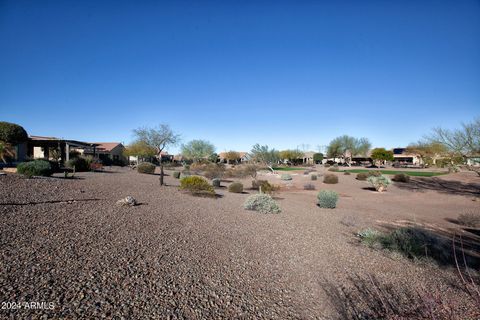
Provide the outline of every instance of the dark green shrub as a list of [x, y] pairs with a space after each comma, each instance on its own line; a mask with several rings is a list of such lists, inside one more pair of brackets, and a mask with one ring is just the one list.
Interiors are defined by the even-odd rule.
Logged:
[[350, 175], [351, 173], [347, 171], [346, 172], [345, 170], [344, 175]]
[[217, 178], [213, 178], [215, 179], [212, 179], [212, 186], [214, 187], [218, 187], [216, 188], [220, 187], [221, 181], [221, 180]]
[[311, 180], [317, 180], [317, 176], [318, 175], [314, 174], [310, 176]]
[[198, 176], [190, 176], [180, 179], [180, 190], [189, 191], [191, 194], [196, 195], [214, 196], [215, 192], [214, 188], [208, 182], [205, 178]]
[[243, 191], [243, 184], [239, 182], [235, 182], [231, 184], [230, 184], [228, 188], [228, 191], [234, 193], [242, 193]]
[[287, 181], [292, 180], [292, 176], [289, 174], [282, 174], [280, 178], [281, 178], [281, 180]]
[[53, 173], [51, 165], [48, 161], [44, 160], [35, 160], [33, 161], [20, 163], [17, 167], [17, 173], [24, 175], [30, 178], [30, 177], [35, 176], [49, 176]]
[[324, 177], [324, 178], [323, 182], [327, 184], [337, 184], [338, 182], [338, 176], [337, 176], [334, 174], [326, 174]]
[[408, 183], [410, 180], [410, 176], [406, 174], [402, 173], [398, 174], [395, 174], [393, 178], [392, 179], [393, 181], [398, 182]]
[[266, 214], [269, 213], [280, 213], [281, 209], [275, 201], [270, 195], [262, 194], [256, 194], [248, 197], [244, 204], [244, 209], [251, 210]]
[[24, 128], [16, 124], [11, 123], [7, 122], [0, 122], [0, 141], [2, 141], [9, 144], [14, 145], [21, 143], [22, 143], [28, 140], [28, 135]]
[[71, 168], [73, 169], [75, 166], [75, 171], [77, 172], [81, 172], [90, 171], [91, 168], [90, 167], [91, 162], [89, 159], [82, 157], [76, 157], [66, 162], [66, 167]]
[[180, 172], [178, 171], [173, 171], [172, 175], [175, 179], [179, 179], [180, 177]]
[[323, 190], [319, 192], [317, 196], [318, 200], [318, 206], [322, 208], [336, 208], [336, 206], [338, 199], [338, 193], [334, 191], [330, 190]]
[[137, 170], [139, 173], [150, 174], [154, 174], [155, 172], [156, 167], [154, 164], [146, 162], [142, 162], [137, 166]]
[[368, 174], [366, 173], [360, 172], [362, 173], [358, 173], [356, 177], [357, 180], [366, 181], [368, 177]]

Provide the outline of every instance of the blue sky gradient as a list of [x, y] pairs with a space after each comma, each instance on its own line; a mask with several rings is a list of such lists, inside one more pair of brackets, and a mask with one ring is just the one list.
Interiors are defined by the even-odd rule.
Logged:
[[182, 135], [184, 142], [197, 138], [211, 140], [218, 152], [230, 149], [248, 151], [256, 142], [282, 149], [308, 144], [312, 150], [318, 145], [326, 145], [334, 137], [344, 134], [369, 138], [374, 146], [397, 147], [417, 140], [436, 126], [451, 128], [480, 115], [480, 1], [133, 1], [0, 1], [0, 120], [20, 123], [30, 134], [54, 136], [87, 141], [131, 141], [133, 128], [168, 123]]

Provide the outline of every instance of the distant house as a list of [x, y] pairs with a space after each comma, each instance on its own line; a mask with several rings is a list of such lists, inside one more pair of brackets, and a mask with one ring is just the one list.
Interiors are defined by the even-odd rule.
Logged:
[[[248, 153], [246, 152], [238, 152], [239, 156], [240, 157], [233, 162], [237, 163], [241, 163], [248, 162], [249, 158]], [[220, 162], [223, 163], [227, 163], [228, 161], [226, 157], [227, 152], [220, 152], [218, 156]]]
[[393, 150], [394, 162], [404, 165], [423, 165], [423, 161], [420, 155], [407, 152], [407, 148], [394, 148]]
[[[157, 162], [159, 160], [156, 156], [152, 158], [148, 159], [139, 159], [139, 157], [137, 156], [129, 156], [128, 158], [128, 162], [132, 164], [138, 164], [139, 160], [153, 162]], [[161, 154], [161, 161], [164, 162], [173, 162], [176, 156], [172, 155], [167, 152], [162, 151]]]
[[99, 159], [106, 165], [112, 164], [117, 165], [123, 165], [127, 164], [127, 159], [123, 154], [125, 149], [124, 145], [119, 142], [94, 142], [93, 145], [95, 145], [95, 149], [91, 148], [85, 148], [83, 154], [85, 155], [89, 155]]

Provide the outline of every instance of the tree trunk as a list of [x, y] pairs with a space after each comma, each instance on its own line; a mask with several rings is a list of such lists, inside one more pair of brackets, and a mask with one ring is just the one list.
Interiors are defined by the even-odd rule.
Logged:
[[160, 185], [163, 186], [164, 184], [164, 171], [163, 164], [160, 164]]

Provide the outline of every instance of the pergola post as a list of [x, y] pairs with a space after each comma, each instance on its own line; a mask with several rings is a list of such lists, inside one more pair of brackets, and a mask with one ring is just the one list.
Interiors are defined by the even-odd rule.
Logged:
[[69, 160], [69, 152], [70, 150], [69, 145], [67, 142], [65, 145], [65, 155], [66, 153], [65, 158], [67, 163]]

